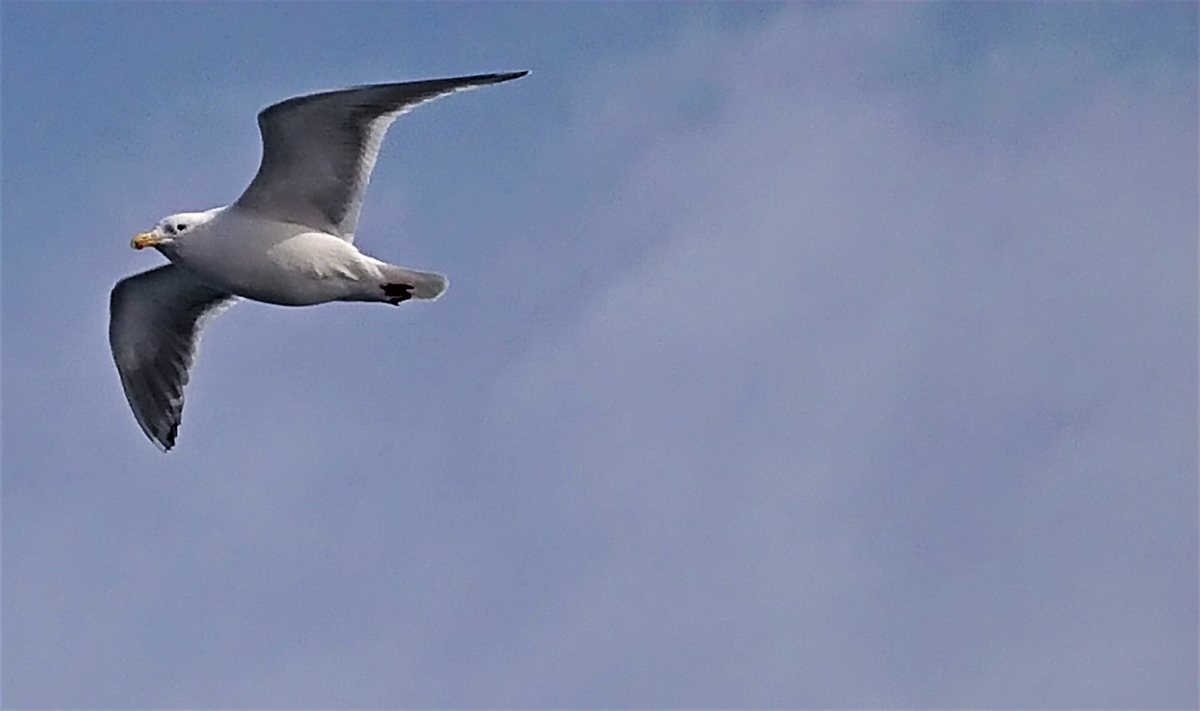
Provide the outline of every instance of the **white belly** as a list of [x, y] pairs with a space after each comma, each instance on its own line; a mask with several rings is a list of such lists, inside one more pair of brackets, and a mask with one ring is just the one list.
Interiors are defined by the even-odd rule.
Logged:
[[378, 270], [352, 245], [337, 237], [298, 225], [249, 219], [237, 212], [225, 212], [210, 222], [198, 227], [177, 250], [176, 261], [208, 283], [243, 297], [274, 304], [300, 306], [354, 298], [379, 280]]

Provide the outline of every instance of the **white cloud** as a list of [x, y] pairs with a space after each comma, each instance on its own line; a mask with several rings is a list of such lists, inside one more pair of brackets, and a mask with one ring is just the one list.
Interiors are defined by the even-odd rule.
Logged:
[[[1119, 75], [1099, 73], [1087, 46], [1022, 54], [1001, 45], [977, 78], [978, 112], [941, 143], [919, 90], [891, 88], [867, 73], [877, 58], [913, 40], [909, 29], [882, 30], [860, 12], [824, 18], [789, 12], [759, 35], [642, 57], [610, 78], [600, 123], [621, 124], [625, 142], [642, 147], [614, 201], [626, 209], [612, 222], [641, 226], [654, 242], [645, 260], [610, 279], [577, 324], [537, 351], [494, 398], [501, 438], [517, 437], [543, 476], [564, 478], [566, 518], [607, 542], [557, 600], [534, 616], [512, 643], [498, 645], [481, 704], [498, 688], [505, 703], [716, 706], [1029, 705], [1179, 705], [1193, 698], [1195, 606], [1179, 573], [1194, 562], [1195, 149], [1194, 94], [1140, 88]], [[672, 91], [698, 81], [712, 82], [721, 108], [704, 124], [671, 131]], [[1120, 534], [1086, 529], [1130, 517]]]
[[[768, 23], [687, 29], [658, 49], [562, 82], [578, 97], [572, 124], [542, 144], [528, 182], [463, 159], [473, 200], [413, 201], [412, 213], [439, 225], [454, 290], [431, 309], [237, 307], [209, 330], [189, 394], [185, 441], [166, 459], [139, 439], [103, 346], [103, 294], [111, 278], [86, 267], [113, 261], [91, 235], [44, 272], [6, 279], [7, 347], [5, 351], [5, 702], [47, 706], [1006, 706], [1194, 706], [1196, 646], [1196, 96], [1194, 77], [1148, 49], [1121, 66], [1085, 35], [1046, 34], [1036, 11], [985, 42], [981, 57], [947, 56], [951, 30], [929, 6], [785, 7]], [[219, 193], [234, 160], [149, 130], [145, 156], [194, 161], [195, 179], [177, 192], [146, 182], [150, 203]], [[372, 191], [376, 225], [395, 225], [395, 173], [455, 185], [454, 169], [409, 143]], [[62, 234], [123, 232], [134, 207], [89, 221], [64, 211]], [[116, 179], [80, 194], [81, 205], [132, 204]], [[229, 105], [204, 118], [238, 125], [239, 161], [256, 137]], [[127, 175], [153, 175], [135, 155], [100, 165]], [[34, 278], [71, 289], [25, 288]]]

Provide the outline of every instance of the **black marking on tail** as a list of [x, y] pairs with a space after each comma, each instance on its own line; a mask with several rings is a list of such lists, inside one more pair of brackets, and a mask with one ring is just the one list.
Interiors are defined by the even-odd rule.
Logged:
[[409, 284], [397, 283], [389, 283], [382, 286], [387, 302], [393, 305], [398, 305], [402, 302], [412, 298], [412, 291], [415, 287]]

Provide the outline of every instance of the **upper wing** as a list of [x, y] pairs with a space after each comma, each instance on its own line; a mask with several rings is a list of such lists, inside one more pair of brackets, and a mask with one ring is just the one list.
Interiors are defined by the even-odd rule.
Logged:
[[511, 80], [528, 74], [524, 71], [402, 83], [371, 85], [293, 98], [266, 108], [258, 116], [264, 150], [258, 174], [234, 205], [279, 220], [310, 226], [352, 241], [362, 201], [385, 131], [397, 117], [415, 106], [451, 92]]
[[120, 280], [111, 292], [109, 336], [110, 345], [124, 391], [138, 423], [147, 436], [165, 452], [174, 445], [184, 401], [183, 390], [189, 379], [188, 371], [193, 361], [201, 329], [206, 321], [236, 301], [236, 297], [205, 285], [175, 265], [167, 265]]

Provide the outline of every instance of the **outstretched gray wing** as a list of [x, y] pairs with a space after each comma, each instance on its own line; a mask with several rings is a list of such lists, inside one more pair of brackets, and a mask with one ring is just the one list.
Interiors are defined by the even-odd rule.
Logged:
[[279, 220], [310, 226], [352, 241], [365, 191], [386, 130], [398, 116], [420, 104], [455, 91], [507, 81], [528, 74], [524, 71], [412, 82], [372, 85], [293, 98], [263, 109], [258, 118], [263, 144], [262, 160], [257, 175], [233, 206]]
[[109, 336], [110, 345], [126, 397], [142, 430], [164, 452], [174, 445], [184, 403], [183, 393], [194, 357], [201, 329], [206, 321], [236, 301], [236, 297], [205, 285], [177, 266], [167, 265], [120, 280], [111, 292]]

